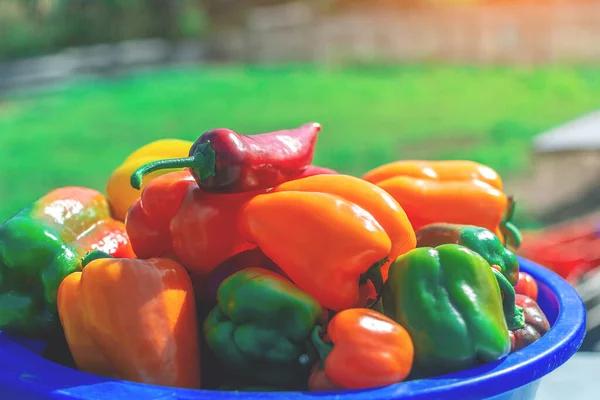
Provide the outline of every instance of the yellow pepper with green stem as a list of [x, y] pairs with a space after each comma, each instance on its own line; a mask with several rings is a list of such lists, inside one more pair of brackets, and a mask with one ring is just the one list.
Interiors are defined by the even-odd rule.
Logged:
[[[141, 191], [131, 187], [130, 180], [131, 175], [141, 166], [153, 161], [178, 157], [186, 157], [188, 154], [193, 142], [184, 140], [174, 139], [163, 139], [148, 144], [135, 151], [127, 157], [124, 161], [112, 174], [109, 179], [106, 190], [108, 200], [112, 210], [113, 218], [124, 221], [130, 206], [140, 197]], [[166, 169], [154, 172], [150, 174], [145, 178], [142, 188], [154, 178], [173, 171], [173, 170]]]

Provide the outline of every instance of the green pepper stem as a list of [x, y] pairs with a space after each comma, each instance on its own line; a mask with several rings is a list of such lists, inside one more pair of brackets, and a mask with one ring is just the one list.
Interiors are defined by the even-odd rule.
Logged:
[[519, 230], [516, 226], [512, 221], [514, 214], [516, 206], [516, 202], [511, 195], [508, 199], [508, 204], [506, 209], [505, 214], [500, 224], [500, 230], [504, 236], [504, 245], [509, 244], [516, 248], [520, 247], [522, 240], [522, 236]]
[[142, 186], [143, 178], [147, 175], [158, 170], [187, 168], [196, 169], [201, 180], [215, 175], [215, 164], [216, 154], [210, 145], [210, 140], [196, 146], [192, 155], [185, 158], [179, 158], [159, 160], [148, 163], [135, 170], [131, 176], [130, 183], [132, 187], [139, 190]]
[[98, 259], [113, 258], [115, 257], [111, 256], [111, 255], [99, 250], [93, 250], [93, 251], [86, 253], [81, 260], [82, 267], [86, 266], [91, 262]]
[[384, 284], [382, 275], [381, 270], [382, 265], [389, 261], [388, 256], [382, 260], [372, 265], [361, 277], [359, 283], [362, 284], [366, 283], [367, 281], [371, 281], [376, 291], [377, 295], [375, 299], [371, 303], [367, 305], [367, 309], [372, 306], [379, 301]]
[[503, 308], [508, 328], [512, 331], [523, 328], [525, 325], [523, 309], [516, 305], [516, 297], [514, 288], [501, 272], [493, 268], [491, 269], [495, 276], [503, 296]]
[[324, 343], [319, 334], [321, 329], [321, 326], [316, 326], [312, 332], [311, 339], [312, 343], [317, 351], [320, 359], [324, 362], [326, 358], [333, 349], [333, 346], [328, 344]]

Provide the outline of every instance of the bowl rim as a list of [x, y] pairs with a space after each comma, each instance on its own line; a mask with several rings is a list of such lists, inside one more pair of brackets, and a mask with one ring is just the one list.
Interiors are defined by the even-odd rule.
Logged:
[[399, 399], [429, 399], [441, 396], [445, 399], [461, 399], [489, 397], [504, 393], [537, 381], [563, 364], [572, 357], [582, 344], [586, 328], [585, 307], [575, 289], [555, 273], [524, 258], [518, 257], [521, 270], [533, 276], [540, 288], [558, 308], [556, 320], [549, 332], [536, 342], [498, 361], [486, 364], [467, 370], [436, 377], [405, 382], [374, 389], [322, 392], [233, 392], [229, 391], [184, 389], [144, 384], [102, 377], [75, 370], [52, 362], [43, 358], [19, 344], [8, 335], [0, 332], [0, 386], [18, 392], [21, 399], [39, 398], [70, 399], [108, 399], [117, 400], [134, 398], [140, 400], [152, 399], [227, 400], [242, 397], [247, 400], [276, 399], [304, 400], [309, 399], [329, 400], [350, 398], [354, 400]]

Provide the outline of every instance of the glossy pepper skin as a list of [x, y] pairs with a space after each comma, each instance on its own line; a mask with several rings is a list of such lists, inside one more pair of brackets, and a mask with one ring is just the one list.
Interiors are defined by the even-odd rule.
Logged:
[[168, 259], [117, 259], [93, 252], [85, 256], [83, 271], [70, 274], [61, 283], [58, 294], [58, 310], [69, 347], [79, 369], [89, 373], [137, 382], [185, 388], [200, 388], [200, 374], [197, 319], [195, 314], [194, 295], [190, 279], [185, 269], [175, 261]]
[[464, 246], [474, 251], [480, 255], [494, 268], [498, 269], [508, 280], [512, 285], [516, 285], [519, 278], [519, 264], [515, 255], [501, 243], [497, 236], [485, 228], [470, 225], [466, 225], [439, 223], [436, 223], [425, 226], [416, 232], [417, 242], [417, 247], [436, 247], [440, 245], [452, 243]]
[[178, 171], [159, 176], [149, 183], [143, 191], [139, 200], [131, 207], [126, 220], [127, 231], [134, 251], [141, 258], [166, 257], [175, 257], [192, 275], [202, 277], [207, 275], [220, 264], [237, 254], [257, 247], [245, 240], [236, 230], [242, 207], [255, 193], [250, 192], [224, 195], [205, 192], [198, 187], [194, 179], [188, 171]]
[[370, 182], [375, 183], [399, 176], [403, 176], [421, 179], [436, 179], [444, 181], [453, 180], [463, 181], [474, 180], [479, 180], [496, 188], [501, 190], [504, 186], [500, 176], [492, 169], [482, 164], [467, 160], [443, 160], [439, 161], [421, 160], [401, 160], [380, 166], [366, 173], [362, 178]]
[[346, 389], [364, 389], [385, 386], [403, 381], [409, 374], [413, 365], [414, 349], [411, 337], [404, 328], [392, 320], [380, 313], [369, 309], [359, 308], [355, 308], [342, 311], [334, 316], [328, 325], [327, 332], [332, 344], [325, 344], [319, 336], [319, 326], [313, 331], [312, 340], [323, 361], [322, 367], [315, 368], [309, 382], [309, 390], [316, 391]]
[[[401, 222], [404, 215], [396, 203], [387, 203], [377, 190], [368, 190], [371, 185], [356, 178], [331, 175], [319, 175], [284, 183], [269, 193], [254, 197], [245, 206], [240, 219], [240, 231], [248, 241], [254, 243], [289, 276], [296, 285], [319, 301], [324, 307], [337, 311], [356, 306], [359, 299], [359, 286], [371, 280], [378, 293], [383, 285], [381, 267], [387, 261], [392, 249], [391, 236], [398, 239], [401, 251], [406, 247], [410, 247], [414, 232], [408, 223]], [[394, 230], [387, 233], [383, 225]]]
[[[383, 190], [361, 179], [346, 175], [321, 174], [287, 182], [275, 187], [267, 196], [289, 193], [288, 195], [276, 197], [275, 201], [283, 200], [288, 206], [270, 212], [268, 197], [263, 204], [261, 200], [251, 201], [243, 215], [241, 231], [245, 232], [250, 241], [259, 245], [265, 253], [299, 285], [329, 307], [347, 308], [351, 306], [366, 306], [357, 300], [352, 275], [366, 272], [367, 264], [379, 264], [371, 271], [380, 275], [385, 282], [391, 259], [414, 248], [416, 244], [415, 234], [406, 215], [398, 203]], [[344, 240], [332, 240], [337, 229], [343, 229], [345, 223], [358, 223], [354, 228], [341, 234], [360, 242], [363, 235], [374, 238], [379, 236], [380, 228], [385, 231], [391, 246], [387, 255], [384, 251], [378, 253], [381, 258], [372, 262], [373, 257], [364, 260], [354, 259], [351, 263], [347, 262], [354, 252], [369, 251], [367, 242], [346, 252]], [[284, 235], [295, 235], [295, 231], [291, 231], [283, 225], [291, 213], [299, 213], [296, 217], [303, 233], [315, 229], [323, 234], [319, 239], [311, 233], [306, 235], [306, 242], [291, 238], [278, 248], [265, 235], [275, 234], [276, 229], [285, 229]], [[330, 291], [325, 287], [330, 273], [339, 275], [335, 279], [343, 278], [348, 298], [326, 300]], [[308, 247], [325, 257], [318, 263], [323, 266], [317, 269], [308, 252], [302, 249]], [[294, 209], [294, 196], [307, 203], [305, 208]], [[329, 249], [340, 252], [340, 259], [336, 262], [337, 253], [330, 253]], [[378, 287], [374, 288], [376, 295], [381, 289], [380, 285], [374, 282]], [[313, 214], [308, 219], [304, 219], [303, 213]], [[335, 272], [335, 265], [346, 265]], [[268, 219], [277, 220], [276, 224], [270, 224]], [[361, 278], [361, 286], [369, 283]], [[330, 211], [338, 217], [328, 217]], [[339, 300], [343, 303], [335, 305]], [[262, 205], [254, 207], [257, 203]]]
[[[143, 165], [157, 160], [178, 157], [186, 157], [193, 142], [184, 140], [174, 139], [162, 139], [146, 144], [132, 153], [125, 159], [121, 165], [116, 168], [109, 178], [106, 188], [107, 198], [111, 207], [112, 213], [115, 219], [124, 221], [128, 211], [131, 206], [140, 196], [140, 191], [131, 187], [130, 183], [130, 179], [133, 172]], [[145, 178], [145, 182], [141, 185], [140, 189], [143, 189], [147, 183], [158, 176], [172, 171], [166, 169], [154, 172]]]
[[532, 276], [526, 273], [521, 271], [519, 275], [518, 281], [515, 287], [516, 294], [524, 295], [530, 298], [535, 301], [537, 301], [538, 293], [538, 287], [537, 283]]
[[56, 306], [56, 298], [59, 285], [66, 276], [81, 268], [81, 259], [86, 252], [93, 250], [100, 250], [123, 257], [134, 257], [123, 223], [111, 219], [109, 207], [105, 197], [97, 191], [81, 187], [64, 187], [52, 191], [19, 212], [0, 226], [0, 329], [24, 336], [43, 337], [60, 326]]
[[416, 231], [429, 224], [438, 222], [480, 226], [488, 229], [498, 236], [504, 244], [509, 244], [515, 247], [519, 247], [521, 239], [520, 233], [511, 221], [514, 211], [514, 201], [503, 192], [503, 184], [497, 173], [488, 167], [471, 161], [432, 161], [406, 160], [387, 164], [370, 171], [364, 175], [363, 179], [375, 184], [389, 192], [405, 210], [413, 226]]
[[272, 192], [307, 192], [326, 193], [341, 197], [359, 206], [372, 215], [380, 224], [389, 236], [392, 246], [389, 255], [389, 261], [381, 266], [383, 280], [387, 280], [387, 272], [392, 260], [416, 247], [415, 233], [406, 214], [400, 205], [386, 192], [380, 188], [361, 179], [347, 175], [338, 175], [323, 173], [316, 175], [284, 183], [274, 188]]
[[389, 277], [383, 289], [383, 306], [386, 314], [407, 329], [414, 342], [416, 376], [432, 376], [464, 369], [474, 366], [481, 362], [491, 362], [505, 357], [510, 352], [510, 340], [500, 291], [494, 271], [480, 255], [462, 246], [454, 244], [447, 244], [432, 248], [418, 248], [396, 259], [390, 268]]
[[284, 278], [270, 271], [259, 268], [250, 268], [236, 273], [223, 281], [218, 290], [218, 304], [204, 321], [204, 333], [209, 346], [234, 377], [252, 379], [254, 384], [263, 384], [294, 389], [302, 389], [306, 384], [315, 355], [311, 349], [310, 334], [324, 311], [317, 301]]
[[510, 331], [511, 353], [521, 349], [537, 341], [550, 330], [550, 325], [544, 313], [533, 299], [523, 295], [517, 294], [516, 297], [516, 305], [520, 307], [524, 310], [525, 327], [513, 330]]
[[322, 126], [316, 123], [308, 123], [298, 128], [255, 135], [243, 135], [224, 128], [207, 131], [198, 138], [189, 151], [189, 157], [176, 159], [162, 160], [146, 164], [135, 171], [131, 178], [131, 185], [135, 188], [140, 188], [143, 177], [148, 173], [167, 168], [189, 168], [199, 187], [208, 192], [235, 193], [267, 189], [300, 175], [312, 162], [317, 138]]

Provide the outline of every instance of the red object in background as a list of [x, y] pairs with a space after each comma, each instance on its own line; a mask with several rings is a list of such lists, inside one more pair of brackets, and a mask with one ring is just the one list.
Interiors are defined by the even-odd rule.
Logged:
[[536, 301], [537, 301], [538, 291], [538, 287], [536, 282], [532, 276], [524, 272], [519, 272], [519, 278], [516, 286], [515, 287], [515, 293], [523, 295], [528, 297]]
[[572, 284], [577, 283], [585, 273], [600, 266], [600, 235], [598, 231], [598, 225], [596, 221], [584, 221], [546, 229], [538, 232], [525, 234], [519, 254], [552, 270]]

